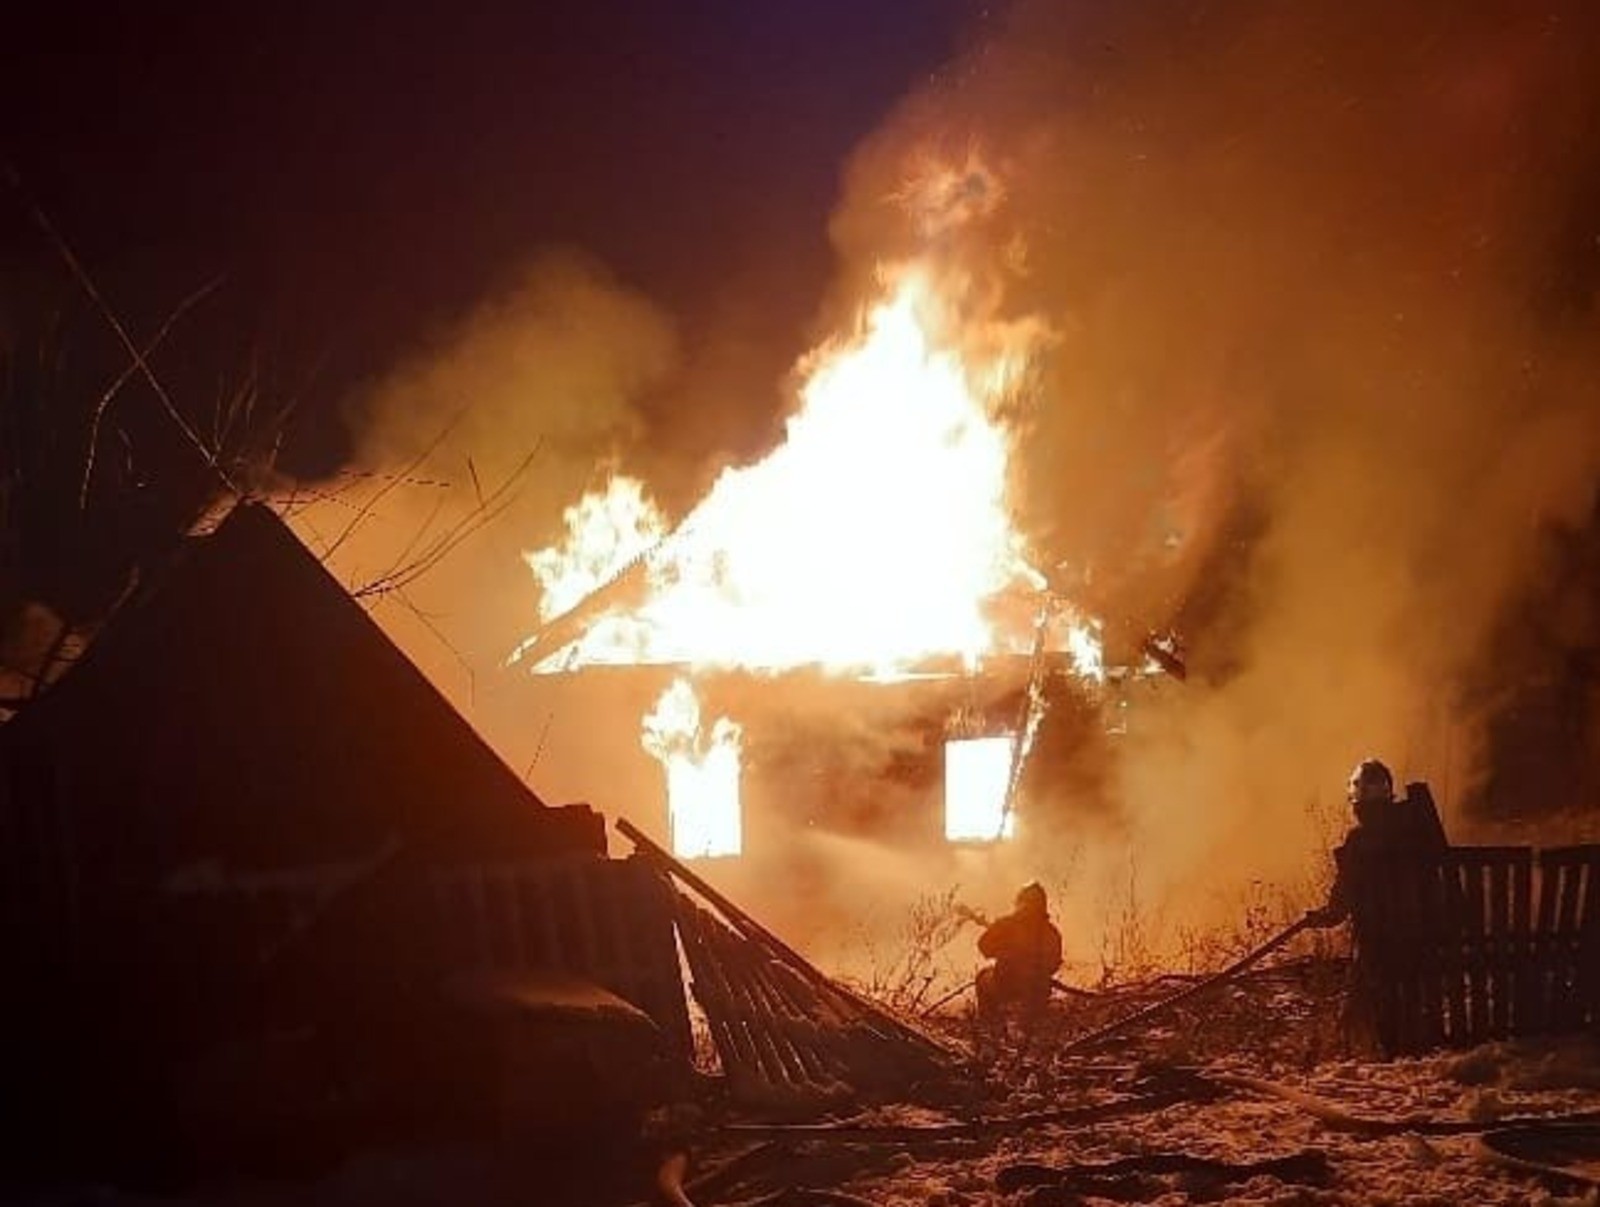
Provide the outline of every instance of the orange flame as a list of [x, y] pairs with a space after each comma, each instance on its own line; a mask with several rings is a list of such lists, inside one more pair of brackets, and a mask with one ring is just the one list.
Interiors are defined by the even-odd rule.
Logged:
[[[997, 418], [1000, 407], [1022, 382], [1041, 332], [1035, 325], [989, 325], [984, 348], [963, 351], [953, 340], [954, 308], [942, 302], [926, 271], [900, 271], [886, 299], [870, 310], [853, 339], [826, 345], [807, 358], [799, 408], [788, 422], [785, 441], [759, 464], [727, 470], [649, 565], [649, 596], [636, 607], [607, 617], [584, 633], [562, 665], [659, 662], [769, 669], [809, 664], [881, 673], [931, 655], [957, 655], [971, 661], [986, 653], [1026, 648], [1027, 632], [997, 633], [987, 604], [1007, 591], [1037, 591], [1042, 585], [1006, 507], [1010, 434]], [[526, 558], [542, 589], [541, 618], [548, 621], [594, 589], [627, 560], [659, 543], [670, 527], [638, 482], [620, 476], [567, 511], [567, 539]]]
[[641, 745], [663, 764], [666, 773], [671, 845], [675, 855], [690, 858], [739, 854], [742, 843], [742, 824], [739, 789], [741, 729], [727, 718], [716, 718], [708, 732], [703, 729], [699, 702], [690, 684], [680, 677], [670, 685], [644, 720]]
[[[865, 675], [891, 676], [927, 658], [956, 656], [970, 666], [986, 655], [1024, 652], [1034, 645], [1033, 602], [1046, 587], [1012, 521], [1007, 496], [1012, 435], [1003, 412], [1026, 384], [1032, 359], [1048, 333], [1036, 322], [1001, 322], [983, 313], [985, 299], [962, 277], [939, 278], [927, 266], [904, 266], [885, 275], [885, 293], [848, 337], [826, 343], [801, 362], [802, 386], [782, 444], [755, 465], [726, 469], [676, 531], [637, 480], [618, 476], [565, 511], [565, 540], [524, 557], [541, 588], [540, 619], [549, 624], [638, 561], [644, 583], [623, 603], [616, 598], [557, 652], [541, 651], [536, 672], [599, 664], [658, 663], [771, 670], [806, 665]], [[702, 807], [737, 818], [738, 728], [713, 731], [704, 745], [692, 687], [679, 680], [645, 721], [645, 746], [667, 765], [675, 841], [679, 854], [737, 850], [737, 836], [707, 835], [682, 801], [710, 802]], [[1080, 675], [1101, 677], [1099, 634], [1069, 607], [1057, 604], [1050, 609], [1045, 648], [1068, 651]], [[535, 646], [531, 637], [513, 659]]]
[[589, 493], [563, 512], [568, 538], [559, 548], [546, 549], [523, 555], [541, 586], [540, 614], [545, 622], [571, 609], [611, 579], [619, 569], [654, 548], [667, 534], [666, 519], [646, 495], [643, 484], [622, 475], [612, 478], [603, 494]]

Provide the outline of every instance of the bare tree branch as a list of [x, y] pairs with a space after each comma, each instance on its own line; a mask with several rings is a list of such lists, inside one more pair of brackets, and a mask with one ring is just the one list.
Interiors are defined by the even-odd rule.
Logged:
[[433, 454], [465, 416], [467, 408], [461, 408], [456, 413], [427, 446], [405, 466], [401, 473], [392, 478], [376, 491], [360, 508], [357, 513], [330, 546], [327, 556], [332, 557], [360, 524], [371, 514], [373, 507], [418, 468]]
[[469, 704], [475, 701], [475, 670], [467, 659], [435, 623], [433, 619], [412, 601], [402, 590], [397, 589], [384, 595], [391, 595], [399, 601], [453, 657], [467, 675]]
[[555, 715], [553, 710], [547, 714], [538, 739], [534, 753], [522, 775], [523, 782], [528, 782], [542, 757]]
[[423, 522], [417, 528], [411, 538], [379, 578], [386, 579], [395, 574], [398, 569], [405, 565], [417, 546], [436, 520], [449, 496], [441, 493], [436, 497], [433, 505]]
[[213, 453], [178, 409], [151, 366], [68, 243], [41, 207], [29, 197], [15, 168], [9, 161], [0, 161], [0, 169], [37, 224], [54, 245], [81, 288], [95, 305], [157, 397], [166, 413], [227, 489], [237, 495], [238, 490]]
[[354, 594], [361, 597], [409, 586], [434, 568], [465, 541], [499, 517], [515, 500], [515, 488], [542, 450], [542, 441], [536, 445], [499, 486], [484, 499], [483, 504], [441, 535], [412, 563], [377, 578], [357, 589]]
[[143, 347], [139, 358], [128, 363], [97, 400], [92, 416], [79, 497], [80, 511], [86, 507], [90, 481], [94, 470], [100, 429], [109, 406], [129, 379], [139, 370], [141, 363], [156, 351], [179, 319], [189, 310], [220, 286], [222, 278], [218, 276], [182, 300]]

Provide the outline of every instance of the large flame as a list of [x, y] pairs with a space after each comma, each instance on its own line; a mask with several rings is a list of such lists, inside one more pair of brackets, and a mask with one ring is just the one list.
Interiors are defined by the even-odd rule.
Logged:
[[547, 621], [571, 609], [607, 583], [619, 569], [653, 550], [667, 534], [666, 519], [646, 494], [642, 483], [622, 475], [612, 478], [604, 492], [587, 494], [563, 513], [568, 535], [562, 546], [525, 554], [525, 559], [541, 585], [540, 618]]
[[[997, 633], [993, 602], [1008, 591], [1037, 591], [1043, 580], [1030, 566], [1006, 505], [1010, 435], [998, 415], [1023, 378], [1041, 330], [1031, 325], [986, 324], [981, 347], [957, 339], [959, 315], [937, 295], [925, 271], [903, 270], [852, 339], [823, 346], [807, 360], [798, 409], [788, 422], [785, 441], [759, 464], [726, 470], [680, 528], [650, 556], [648, 596], [637, 606], [602, 620], [581, 637], [561, 664], [661, 662], [771, 669], [807, 664], [881, 672], [933, 655], [977, 656], [1000, 649], [1025, 649], [1028, 632]], [[542, 590], [541, 619], [549, 621], [599, 585], [624, 562], [656, 547], [670, 528], [636, 481], [619, 477], [568, 511], [566, 539], [527, 558]]]
[[641, 741], [645, 749], [662, 763], [666, 774], [671, 846], [677, 855], [693, 858], [739, 854], [741, 848], [742, 826], [739, 786], [741, 728], [727, 718], [717, 718], [708, 731], [702, 725], [699, 701], [689, 683], [680, 677], [670, 685], [644, 720]]
[[[805, 665], [865, 675], [891, 675], [924, 659], [956, 657], [971, 665], [986, 654], [1025, 652], [1039, 640], [1070, 655], [1083, 674], [1099, 674], [1098, 636], [1073, 610], [1054, 601], [1042, 636], [1033, 621], [1046, 580], [1031, 565], [1007, 503], [1011, 433], [1004, 420], [1046, 332], [1037, 323], [1005, 323], [983, 313], [983, 296], [962, 278], [938, 277], [926, 266], [906, 266], [884, 275], [884, 293], [850, 336], [822, 345], [802, 363], [798, 402], [780, 446], [757, 464], [724, 470], [700, 504], [674, 530], [638, 481], [619, 476], [566, 511], [564, 541], [525, 557], [541, 588], [540, 618], [547, 625], [610, 584], [597, 618], [544, 647], [532, 637], [516, 655], [537, 649], [536, 671], [601, 663], [776, 669]], [[675, 800], [718, 795], [703, 782], [710, 769], [660, 737], [665, 698], [646, 725], [646, 746], [667, 765]], [[728, 841], [695, 833], [677, 846], [680, 853], [710, 853]], [[674, 710], [687, 710], [694, 693], [686, 682], [668, 692]], [[737, 816], [737, 742], [716, 743], [709, 753], [729, 750]], [[641, 581], [618, 585], [624, 570]], [[675, 836], [681, 811], [672, 805]]]

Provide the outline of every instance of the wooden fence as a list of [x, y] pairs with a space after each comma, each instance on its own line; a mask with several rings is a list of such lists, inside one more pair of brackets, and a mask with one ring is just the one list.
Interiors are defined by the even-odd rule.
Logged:
[[692, 1043], [673, 926], [674, 896], [664, 876], [646, 860], [582, 858], [499, 865], [472, 865], [436, 871], [432, 877], [436, 934], [455, 949], [441, 953], [440, 963], [453, 966], [516, 970], [557, 969], [585, 976], [646, 1012], [656, 1023], [670, 1048], [687, 1057]]
[[1600, 844], [1537, 851], [1524, 847], [1454, 847], [1436, 860], [1383, 867], [1360, 892], [1355, 911], [1359, 977], [1383, 1045], [1392, 1053], [1414, 1053], [1442, 1047], [1465, 1047], [1493, 1039], [1574, 1030], [1600, 1025]]
[[359, 929], [335, 934], [336, 962], [417, 964], [439, 975], [467, 970], [558, 970], [582, 976], [638, 1007], [655, 1021], [670, 1049], [686, 1056], [692, 1044], [673, 927], [674, 893], [659, 869], [643, 860], [566, 856], [517, 862], [456, 864], [410, 872], [388, 886], [363, 876], [363, 865], [333, 865], [258, 875], [194, 876], [166, 885], [151, 931], [174, 963], [168, 979], [182, 977], [189, 1007], [222, 1009], [239, 998], [271, 960], [304, 938], [307, 925], [325, 919], [328, 906], [354, 885], [378, 885], [378, 891], [346, 894], [363, 918]]

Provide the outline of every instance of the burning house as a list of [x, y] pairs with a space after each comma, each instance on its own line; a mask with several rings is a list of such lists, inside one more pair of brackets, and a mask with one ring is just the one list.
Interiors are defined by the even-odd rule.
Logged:
[[1072, 602], [1035, 566], [1014, 518], [1010, 453], [1021, 428], [1020, 404], [1043, 330], [977, 313], [964, 281], [940, 278], [932, 264], [893, 271], [854, 334], [823, 346], [801, 363], [802, 385], [782, 443], [760, 462], [726, 470], [680, 524], [670, 525], [641, 482], [619, 475], [566, 510], [564, 540], [526, 557], [540, 588], [540, 625], [512, 657], [535, 673], [572, 681], [568, 700], [626, 680], [629, 698], [651, 692], [638, 722], [640, 748], [660, 764], [667, 838], [681, 857], [761, 855], [795, 828], [891, 839], [899, 845], [1001, 841], [1017, 832], [1020, 791], [1030, 775], [1070, 788], [1075, 754], [1106, 737], [1135, 680], [1162, 668], [1146, 646], [1108, 652], [1104, 627]]

